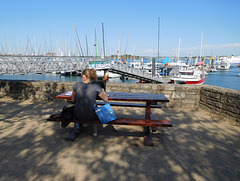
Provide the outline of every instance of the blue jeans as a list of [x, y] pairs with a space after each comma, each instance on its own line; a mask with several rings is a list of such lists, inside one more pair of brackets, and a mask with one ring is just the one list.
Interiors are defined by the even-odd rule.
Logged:
[[75, 133], [79, 133], [80, 129], [79, 131], [80, 127], [80, 124], [78, 123], [74, 123], [74, 131]]

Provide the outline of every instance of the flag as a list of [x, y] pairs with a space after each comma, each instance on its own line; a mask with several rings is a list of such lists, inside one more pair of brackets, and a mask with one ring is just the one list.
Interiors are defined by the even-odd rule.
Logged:
[[203, 59], [202, 61], [198, 62], [198, 65], [203, 65], [204, 63]]

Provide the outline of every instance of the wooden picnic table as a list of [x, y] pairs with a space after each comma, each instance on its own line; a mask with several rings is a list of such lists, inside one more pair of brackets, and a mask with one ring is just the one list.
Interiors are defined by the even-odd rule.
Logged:
[[[150, 119], [151, 105], [157, 105], [157, 102], [169, 102], [168, 98], [165, 95], [161, 94], [153, 94], [137, 93], [133, 93], [115, 92], [107, 92], [109, 102], [110, 101], [119, 101], [138, 102], [145, 102], [146, 104], [146, 110], [145, 119]], [[56, 99], [64, 99], [71, 100], [72, 96], [72, 91], [67, 91], [69, 92], [63, 93], [61, 94], [56, 96]]]
[[[161, 94], [155, 94], [135, 93], [114, 92], [107, 92], [109, 102], [110, 101], [114, 101], [115, 104], [112, 105], [116, 106], [120, 106], [137, 107], [145, 107], [145, 120], [143, 120], [146, 124], [146, 122], [150, 123], [151, 122], [151, 107], [160, 108], [161, 106], [156, 104], [159, 102], [169, 102], [168, 98], [165, 95]], [[151, 146], [153, 146], [152, 136], [151, 133], [150, 126], [144, 126], [144, 145]], [[72, 96], [72, 91], [67, 91], [69, 92], [66, 92], [56, 96], [56, 99], [64, 99], [71, 100]], [[169, 121], [161, 120], [156, 120], [157, 121], [162, 121], [164, 127], [168, 127], [172, 126], [170, 122]], [[139, 123], [133, 124], [135, 123], [131, 124], [129, 122], [129, 125], [140, 125], [141, 120], [137, 120]], [[125, 104], [122, 102], [139, 102], [137, 103], [129, 103]], [[145, 104], [137, 104], [140, 102], [145, 102]], [[116, 101], [120, 101], [120, 102], [116, 104]], [[101, 103], [97, 104], [101, 106]], [[126, 122], [126, 118], [124, 121]], [[154, 122], [155, 120], [152, 120]], [[114, 125], [114, 120], [113, 123]]]

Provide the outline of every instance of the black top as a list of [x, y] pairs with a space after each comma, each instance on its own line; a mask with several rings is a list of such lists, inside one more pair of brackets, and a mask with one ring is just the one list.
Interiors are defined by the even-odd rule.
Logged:
[[75, 119], [80, 120], [96, 120], [97, 118], [94, 108], [96, 107], [96, 99], [98, 95], [102, 92], [102, 88], [97, 84], [93, 83], [89, 83], [77, 82], [73, 87], [73, 89], [76, 93], [76, 101], [74, 113], [75, 115]]

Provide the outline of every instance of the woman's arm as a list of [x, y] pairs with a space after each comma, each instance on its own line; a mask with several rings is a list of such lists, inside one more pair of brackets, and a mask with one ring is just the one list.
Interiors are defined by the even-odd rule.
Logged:
[[76, 101], [76, 93], [73, 89], [72, 94], [72, 103], [74, 104]]
[[102, 91], [99, 95], [100, 98], [105, 102], [109, 101], [108, 100], [108, 97], [105, 91], [104, 90], [103, 88]]

